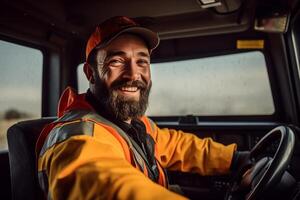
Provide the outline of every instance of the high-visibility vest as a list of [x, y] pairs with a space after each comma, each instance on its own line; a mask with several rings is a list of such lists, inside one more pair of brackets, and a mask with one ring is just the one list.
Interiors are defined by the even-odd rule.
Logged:
[[[108, 130], [121, 144], [123, 148], [126, 159], [133, 166], [143, 172], [148, 177], [149, 166], [146, 160], [147, 158], [139, 148], [140, 148], [134, 141], [130, 139], [126, 133], [120, 128], [118, 126], [99, 115], [95, 111], [89, 110], [71, 110], [64, 115], [60, 118], [45, 127], [42, 132], [38, 141], [37, 146], [37, 156], [42, 156], [50, 148], [54, 145], [63, 141], [73, 136], [78, 135], [88, 135], [93, 136], [94, 132], [93, 128], [95, 123], [102, 126]], [[165, 187], [169, 185], [163, 168], [158, 161], [157, 149], [155, 145], [155, 153], [156, 163], [158, 167], [159, 174], [157, 183]], [[48, 194], [48, 180], [46, 174], [42, 171], [38, 172], [39, 181], [41, 188]], [[142, 117], [141, 120], [144, 124], [146, 128], [146, 132], [151, 135], [154, 130], [155, 132], [155, 127], [154, 123], [150, 119], [146, 117]], [[81, 123], [69, 123], [76, 121]]]

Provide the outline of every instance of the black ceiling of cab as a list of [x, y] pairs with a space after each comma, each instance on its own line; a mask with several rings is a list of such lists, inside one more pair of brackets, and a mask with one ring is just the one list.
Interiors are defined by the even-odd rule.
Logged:
[[76, 38], [82, 40], [86, 39], [95, 26], [111, 16], [123, 15], [135, 18], [140, 21], [140, 23], [157, 31], [162, 39], [167, 39], [188, 37], [206, 35], [214, 35], [224, 33], [240, 32], [248, 29], [253, 23], [255, 8], [259, 5], [270, 6], [277, 5], [292, 8], [297, 0], [190, 0], [131, 0], [129, 1], [121, 0], [42, 0], [38, 1], [34, 0], [25, 0], [21, 1], [13, 0], [1, 0], [0, 13], [0, 30], [2, 35], [13, 35], [16, 37], [23, 35], [43, 41], [47, 38], [56, 37], [67, 38]]

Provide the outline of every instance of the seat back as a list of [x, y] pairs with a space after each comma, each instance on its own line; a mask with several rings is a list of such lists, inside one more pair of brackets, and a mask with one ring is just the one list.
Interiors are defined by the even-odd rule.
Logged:
[[9, 128], [7, 133], [9, 154], [9, 158], [11, 178], [12, 199], [17, 200], [21, 200], [28, 199], [32, 200], [43, 199], [43, 194], [39, 186], [37, 174], [36, 164], [35, 147], [38, 137], [41, 131], [45, 125], [55, 120], [57, 118], [51, 117], [49, 118], [43, 118], [35, 120], [31, 120], [20, 122], [16, 124]]

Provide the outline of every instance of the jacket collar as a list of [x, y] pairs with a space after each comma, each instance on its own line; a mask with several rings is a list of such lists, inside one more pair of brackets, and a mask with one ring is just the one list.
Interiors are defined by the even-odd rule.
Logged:
[[77, 94], [77, 93], [73, 88], [69, 87], [67, 87], [62, 94], [59, 101], [58, 109], [57, 113], [58, 117], [60, 117], [64, 115], [67, 112], [71, 110], [77, 109], [86, 110], [94, 110], [92, 106], [87, 102], [85, 98], [86, 94]]

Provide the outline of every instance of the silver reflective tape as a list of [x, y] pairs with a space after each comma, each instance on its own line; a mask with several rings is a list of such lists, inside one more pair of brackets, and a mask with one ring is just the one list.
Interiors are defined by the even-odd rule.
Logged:
[[131, 149], [133, 154], [134, 154], [133, 157], [134, 160], [136, 165], [139, 166], [140, 169], [143, 173], [144, 171], [145, 163], [143, 159], [139, 153], [138, 153], [136, 149], [133, 148]]
[[147, 118], [150, 123], [152, 131], [153, 133], [155, 130], [155, 123], [149, 118]]
[[39, 171], [38, 174], [38, 178], [39, 184], [42, 190], [47, 194], [48, 192], [48, 178], [45, 170], [41, 170], [43, 171]]
[[52, 200], [51, 193], [49, 192], [48, 191], [47, 200]]
[[88, 135], [92, 136], [93, 135], [94, 127], [94, 122], [82, 121], [80, 122], [76, 122], [68, 124], [63, 125], [52, 129], [47, 137], [43, 146], [41, 150], [40, 155], [41, 156], [50, 148], [54, 145], [59, 143], [73, 136], [80, 135]]

